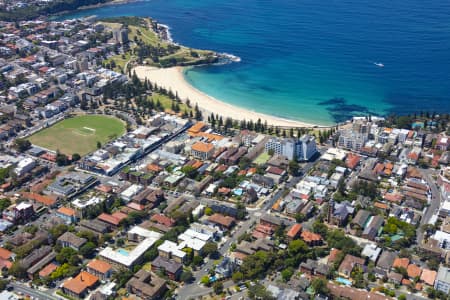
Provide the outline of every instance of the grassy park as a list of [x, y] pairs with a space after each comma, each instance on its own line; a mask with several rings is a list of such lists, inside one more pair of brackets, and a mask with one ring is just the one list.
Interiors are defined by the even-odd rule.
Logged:
[[60, 152], [67, 155], [71, 155], [77, 153], [82, 156], [97, 149], [97, 144], [99, 141], [102, 145], [110, 140], [120, 136], [125, 133], [126, 124], [122, 121], [116, 118], [102, 115], [84, 115], [66, 119], [38, 132], [30, 137], [29, 141], [34, 145], [51, 150]]

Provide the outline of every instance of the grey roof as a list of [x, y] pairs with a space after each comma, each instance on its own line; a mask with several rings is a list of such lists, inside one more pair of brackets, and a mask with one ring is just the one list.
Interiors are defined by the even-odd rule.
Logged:
[[348, 215], [353, 214], [354, 210], [354, 207], [347, 201], [346, 201], [339, 203], [335, 203], [333, 215], [336, 216], [338, 216], [343, 219], [347, 218]]
[[382, 254], [381, 255], [378, 260], [377, 267], [382, 269], [385, 270], [389, 270], [393, 264], [394, 261], [397, 256], [398, 255], [394, 252], [386, 250], [383, 250]]
[[52, 251], [38, 262], [36, 263], [27, 270], [27, 273], [32, 274], [34, 274], [56, 258], [56, 253]]
[[357, 225], [358, 225], [362, 228], [364, 228], [365, 224], [370, 216], [370, 212], [366, 210], [359, 210], [355, 217], [353, 219], [351, 223]]
[[159, 256], [154, 260], [153, 259], [152, 266], [153, 266], [157, 268], [162, 268], [166, 270], [167, 272], [175, 274], [176, 273], [180, 270], [181, 270], [183, 265], [182, 264], [172, 260]]
[[444, 267], [445, 266], [440, 266], [440, 267], [437, 274], [436, 280], [439, 281], [444, 282], [448, 284], [450, 284], [450, 268]]
[[84, 238], [81, 238], [70, 232], [66, 232], [58, 238], [58, 242], [65, 242], [77, 248], [81, 247], [81, 246], [87, 242], [88, 241]]

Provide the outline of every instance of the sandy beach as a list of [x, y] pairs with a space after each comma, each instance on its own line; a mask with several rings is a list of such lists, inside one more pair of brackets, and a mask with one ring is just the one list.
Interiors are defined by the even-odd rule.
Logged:
[[179, 96], [183, 101], [189, 99], [192, 105], [198, 104], [199, 108], [209, 115], [213, 112], [218, 114], [225, 118], [229, 117], [236, 120], [252, 120], [255, 122], [260, 118], [262, 122], [267, 121], [267, 124], [282, 127], [314, 127], [315, 125], [293, 120], [284, 119], [260, 113], [255, 112], [223, 102], [208, 95], [196, 89], [187, 82], [184, 78], [182, 67], [163, 68], [163, 69], [145, 66], [139, 66], [133, 69], [142, 81], [146, 78], [151, 82], [173, 92], [177, 92]]

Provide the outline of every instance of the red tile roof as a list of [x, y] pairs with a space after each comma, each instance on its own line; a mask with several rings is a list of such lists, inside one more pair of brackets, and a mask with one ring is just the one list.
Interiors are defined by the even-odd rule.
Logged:
[[294, 238], [298, 236], [302, 229], [302, 225], [298, 223], [296, 223], [289, 229], [286, 235], [290, 238]]
[[313, 242], [322, 241], [322, 237], [318, 234], [308, 231], [304, 230], [301, 234], [302, 239], [306, 242]]
[[42, 204], [48, 206], [53, 206], [56, 202], [56, 201], [55, 197], [45, 196], [35, 193], [31, 193], [23, 192], [22, 195], [25, 198]]
[[347, 156], [345, 163], [346, 163], [346, 167], [351, 169], [355, 169], [359, 162], [360, 162], [361, 158], [359, 155], [351, 153], [350, 152]]
[[0, 246], [0, 258], [5, 260], [9, 260], [12, 256], [14, 254], [10, 251], [4, 248], [1, 248]]
[[414, 264], [410, 264], [407, 269], [408, 276], [411, 278], [419, 277], [421, 275], [422, 271], [422, 269], [416, 265]]
[[112, 269], [112, 266], [108, 263], [104, 261], [98, 259], [94, 259], [87, 264], [87, 267], [96, 271], [100, 273], [105, 274], [110, 270]]
[[151, 217], [151, 221], [164, 225], [168, 227], [171, 227], [175, 225], [175, 220], [166, 216], [162, 214], [155, 214]]
[[331, 264], [329, 263], [334, 263], [337, 259], [337, 257], [342, 251], [338, 249], [334, 248], [332, 249], [331, 249], [328, 259], [328, 263]]
[[95, 276], [87, 272], [83, 271], [76, 276], [76, 277], [65, 282], [64, 281], [63, 287], [75, 293], [76, 294], [80, 294], [85, 290], [93, 286], [99, 281], [98, 277]]
[[434, 284], [437, 274], [437, 272], [433, 270], [425, 269], [422, 272], [420, 279], [422, 281], [426, 284], [430, 286], [434, 286]]
[[72, 209], [67, 207], [63, 207], [59, 208], [57, 212], [64, 215], [69, 216], [75, 216], [76, 213], [75, 210]]
[[208, 221], [221, 225], [227, 228], [230, 228], [235, 223], [235, 219], [234, 218], [229, 216], [225, 216], [221, 214], [215, 213], [208, 218]]
[[56, 270], [58, 266], [57, 265], [53, 263], [50, 263], [42, 269], [39, 273], [40, 278], [41, 277], [45, 277], [49, 276], [52, 272]]
[[393, 263], [393, 268], [398, 267], [402, 267], [406, 270], [408, 267], [410, 260], [407, 258], [396, 258]]

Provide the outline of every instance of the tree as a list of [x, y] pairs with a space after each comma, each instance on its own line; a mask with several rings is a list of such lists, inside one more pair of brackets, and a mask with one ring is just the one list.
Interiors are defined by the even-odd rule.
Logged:
[[281, 272], [282, 279], [286, 282], [289, 281], [289, 280], [293, 274], [294, 273], [294, 269], [291, 267], [289, 267], [287, 268], [282, 271]]
[[181, 168], [181, 171], [189, 178], [194, 179], [197, 175], [197, 171], [194, 167], [190, 166], [185, 166]]
[[204, 215], [210, 216], [214, 213], [212, 209], [213, 208], [207, 207], [206, 206], [204, 213], [206, 214]]
[[84, 256], [85, 258], [89, 257], [93, 254], [96, 247], [96, 245], [92, 242], [87, 242], [87, 243], [83, 245], [80, 249], [80, 254]]
[[0, 280], [0, 291], [2, 291], [6, 289], [8, 282], [7, 280]]
[[232, 280], [236, 283], [237, 283], [243, 280], [244, 276], [243, 273], [242, 273], [238, 271], [236, 273], [235, 271], [232, 275]]
[[76, 153], [75, 152], [72, 156], [72, 161], [74, 162], [80, 160], [81, 157], [80, 154]]
[[65, 247], [61, 249], [61, 250], [56, 256], [56, 261], [61, 264], [68, 262], [73, 265], [76, 265], [76, 263], [75, 263], [77, 259], [72, 259], [75, 255], [77, 258], [78, 254], [77, 251], [72, 248], [68, 247]]
[[308, 251], [308, 247], [306, 243], [302, 240], [298, 239], [290, 242], [288, 248], [289, 253], [294, 254], [294, 255], [300, 253], [305, 253]]
[[193, 279], [193, 275], [191, 271], [183, 271], [180, 276], [180, 280], [183, 282], [188, 283], [192, 281]]
[[23, 266], [19, 261], [15, 261], [12, 265], [8, 272], [9, 274], [10, 275], [11, 275], [18, 278], [25, 278], [27, 274], [26, 271], [26, 270]]
[[96, 145], [98, 150], [99, 149], [103, 146], [102, 145], [100, 141], [97, 141]]
[[201, 284], [208, 285], [209, 283], [209, 277], [208, 275], [204, 275], [201, 279], [200, 282]]
[[314, 278], [311, 283], [311, 285], [314, 290], [316, 294], [324, 294], [324, 295], [328, 294], [328, 289], [326, 280], [321, 278]]
[[193, 257], [192, 262], [195, 266], [199, 266], [203, 264], [203, 258], [201, 256], [197, 255]]
[[270, 300], [274, 300], [276, 299], [272, 294], [272, 293], [265, 288], [266, 287], [260, 284], [261, 283], [257, 283], [254, 285], [249, 287], [248, 292], [248, 297], [251, 299], [259, 299]]
[[300, 168], [298, 163], [296, 162], [298, 161], [292, 160], [289, 163], [289, 169], [288, 169], [290, 174], [294, 176], [297, 176], [299, 173]]
[[223, 291], [223, 283], [219, 281], [215, 281], [213, 285], [213, 289], [216, 294], [221, 294]]
[[1, 199], [0, 200], [0, 212], [1, 212], [5, 209], [9, 207], [11, 205], [11, 201], [9, 199], [5, 198]]
[[25, 152], [27, 150], [31, 147], [31, 142], [25, 139], [24, 139], [19, 138], [14, 141], [14, 147], [17, 151], [21, 152]]
[[69, 162], [68, 157], [64, 154], [58, 152], [60, 151], [57, 151], [56, 158], [56, 162], [58, 166], [65, 166], [69, 164]]
[[203, 248], [203, 254], [206, 256], [210, 255], [208, 256], [212, 257], [217, 253], [218, 247], [216, 243], [212, 242], [207, 242]]

